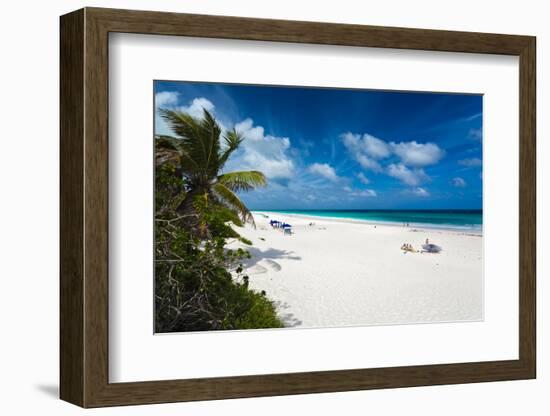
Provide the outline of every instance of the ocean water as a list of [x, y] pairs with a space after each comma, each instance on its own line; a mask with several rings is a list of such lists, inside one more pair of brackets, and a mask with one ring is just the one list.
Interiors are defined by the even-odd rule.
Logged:
[[410, 227], [440, 228], [447, 229], [469, 230], [479, 232], [482, 230], [483, 214], [482, 210], [257, 210], [258, 212], [302, 215], [329, 218], [348, 219], [371, 222], [388, 223], [399, 225], [409, 224]]

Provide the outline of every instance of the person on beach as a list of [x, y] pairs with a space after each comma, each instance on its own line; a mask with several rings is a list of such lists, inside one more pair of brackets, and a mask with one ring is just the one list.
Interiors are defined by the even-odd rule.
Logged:
[[401, 248], [404, 252], [405, 255], [408, 252], [412, 252], [414, 253], [418, 251], [410, 244], [408, 243], [403, 243], [403, 246], [402, 244]]

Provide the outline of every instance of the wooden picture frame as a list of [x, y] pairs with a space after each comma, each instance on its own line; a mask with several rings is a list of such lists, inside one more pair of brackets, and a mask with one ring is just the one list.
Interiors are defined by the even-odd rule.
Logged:
[[[343, 391], [508, 380], [530, 379], [536, 377], [536, 275], [536, 250], [535, 37], [321, 23], [92, 8], [86, 8], [61, 16], [61, 58], [61, 158], [60, 335], [60, 395], [62, 399], [83, 407], [94, 407]], [[519, 326], [519, 359], [515, 360], [330, 371], [127, 383], [109, 383], [108, 371], [108, 37], [110, 32], [305, 43], [509, 55], [519, 56], [520, 181]]]

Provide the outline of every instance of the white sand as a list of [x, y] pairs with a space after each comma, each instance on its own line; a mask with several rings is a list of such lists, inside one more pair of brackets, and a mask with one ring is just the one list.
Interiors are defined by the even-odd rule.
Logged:
[[[254, 213], [257, 229], [248, 226], [237, 231], [253, 242], [252, 247], [247, 247], [253, 258], [245, 264], [252, 289], [265, 291], [268, 297], [275, 302], [279, 315], [286, 326], [312, 327], [464, 321], [481, 320], [483, 315], [483, 288], [482, 237], [458, 231], [419, 229], [388, 225], [374, 225], [359, 221], [350, 221], [268, 213]], [[406, 241], [419, 250], [427, 237], [434, 243], [444, 247], [440, 254], [420, 253], [404, 253], [400, 248]], [[289, 236], [271, 227], [265, 216], [292, 224], [295, 234]], [[243, 244], [235, 242], [230, 245], [235, 247]]]

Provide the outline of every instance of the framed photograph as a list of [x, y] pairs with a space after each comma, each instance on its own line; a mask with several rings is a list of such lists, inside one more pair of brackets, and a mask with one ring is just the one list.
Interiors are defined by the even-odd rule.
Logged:
[[535, 37], [90, 8], [61, 16], [61, 381], [60, 398], [83, 407], [92, 407], [528, 379], [536, 377], [535, 290], [536, 215], [535, 170]]

